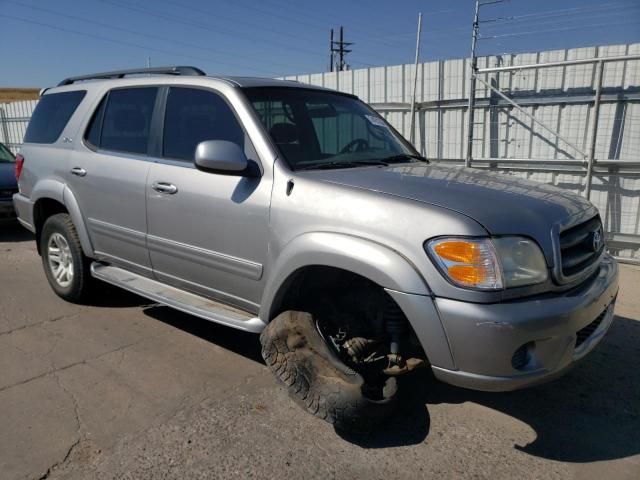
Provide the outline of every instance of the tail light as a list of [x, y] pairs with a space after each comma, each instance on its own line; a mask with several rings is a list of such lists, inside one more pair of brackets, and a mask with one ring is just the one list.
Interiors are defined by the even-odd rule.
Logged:
[[22, 172], [24, 162], [24, 158], [21, 154], [17, 154], [15, 158], [15, 174], [16, 180], [19, 180], [20, 176]]

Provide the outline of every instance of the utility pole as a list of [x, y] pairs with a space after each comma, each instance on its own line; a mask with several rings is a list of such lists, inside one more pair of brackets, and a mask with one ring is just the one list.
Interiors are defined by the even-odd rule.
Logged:
[[471, 166], [473, 154], [472, 152], [474, 129], [474, 108], [475, 100], [476, 78], [477, 65], [476, 48], [478, 36], [479, 24], [479, 14], [480, 0], [475, 0], [475, 11], [473, 25], [470, 65], [469, 80], [469, 96], [467, 122], [467, 149], [465, 163], [466, 168]]
[[410, 124], [410, 143], [414, 144], [415, 130], [415, 119], [416, 97], [417, 86], [418, 70], [418, 66], [420, 46], [420, 42], [422, 26], [422, 13], [419, 13], [418, 20], [418, 26], [416, 42], [415, 60], [414, 67], [414, 71], [413, 88], [411, 109]]
[[333, 47], [334, 43], [334, 31], [335, 30], [331, 29], [330, 34], [330, 57], [329, 68], [330, 72], [333, 72], [334, 64], [334, 51]]
[[331, 66], [330, 71], [333, 71], [334, 59], [335, 59], [334, 54], [337, 54], [338, 60], [336, 63], [336, 67], [337, 71], [343, 71], [348, 69], [348, 66], [345, 61], [345, 55], [353, 51], [344, 47], [347, 47], [353, 45], [353, 42], [344, 42], [344, 28], [342, 25], [340, 28], [340, 41], [333, 41], [333, 28], [331, 31], [330, 49], [331, 55]]

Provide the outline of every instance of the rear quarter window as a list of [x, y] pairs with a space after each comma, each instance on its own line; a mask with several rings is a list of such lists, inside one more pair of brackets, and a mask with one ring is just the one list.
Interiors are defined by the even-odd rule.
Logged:
[[70, 92], [54, 93], [48, 94], [43, 96], [38, 103], [33, 113], [25, 135], [24, 142], [31, 143], [50, 144], [56, 142], [71, 117], [86, 94], [86, 90], [79, 90]]

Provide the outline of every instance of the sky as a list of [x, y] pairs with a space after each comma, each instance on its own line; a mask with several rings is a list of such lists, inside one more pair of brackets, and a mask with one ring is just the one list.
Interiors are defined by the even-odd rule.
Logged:
[[[272, 77], [290, 74], [314, 73], [328, 70], [329, 31], [344, 26], [346, 41], [354, 42], [346, 59], [351, 69], [414, 62], [418, 11], [423, 13], [423, 22], [420, 61], [469, 57], [474, 0], [171, 0], [0, 0], [0, 87], [41, 87], [50, 86], [69, 76], [126, 68], [171, 65], [195, 65], [211, 74], [262, 76]], [[576, 47], [640, 42], [640, 0], [506, 0], [481, 7], [479, 54], [517, 53]]]

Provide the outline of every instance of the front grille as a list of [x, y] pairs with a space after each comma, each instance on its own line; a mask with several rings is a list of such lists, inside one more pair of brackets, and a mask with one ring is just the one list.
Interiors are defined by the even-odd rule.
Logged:
[[0, 189], [0, 199], [3, 200], [11, 199], [13, 195], [13, 194], [18, 193], [18, 188], [12, 188], [10, 189]]
[[559, 237], [561, 257], [562, 274], [566, 277], [570, 277], [580, 273], [592, 265], [599, 257], [605, 247], [604, 242], [604, 235], [601, 221], [599, 216], [596, 216], [591, 219], [583, 223], [561, 232]]
[[595, 320], [577, 332], [575, 347], [579, 347], [583, 343], [596, 331], [605, 317], [607, 312], [606, 308]]

